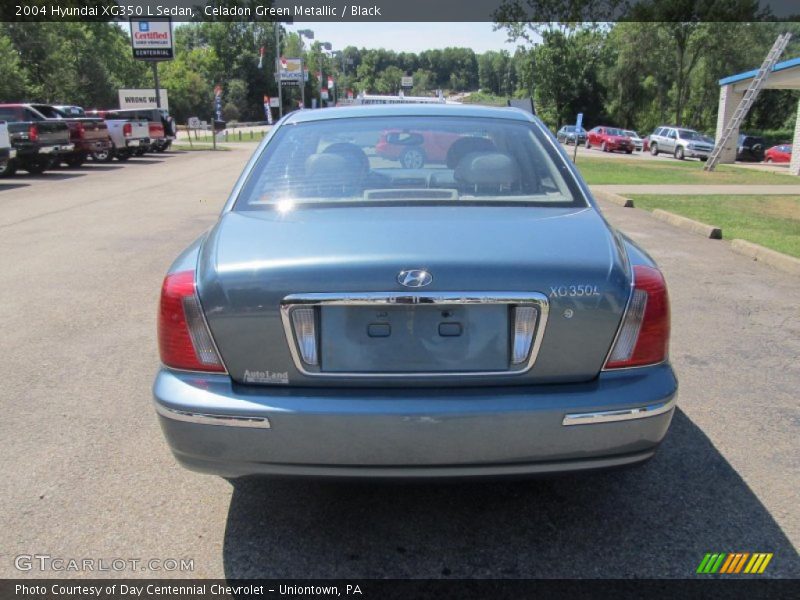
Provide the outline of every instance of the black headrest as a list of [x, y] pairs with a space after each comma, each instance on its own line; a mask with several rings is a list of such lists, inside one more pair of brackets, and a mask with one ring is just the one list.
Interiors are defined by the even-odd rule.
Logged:
[[323, 153], [328, 154], [333, 154], [341, 156], [349, 161], [359, 165], [359, 167], [365, 175], [370, 169], [369, 160], [365, 152], [358, 146], [352, 143], [342, 142], [338, 142], [330, 145], [325, 148]]
[[510, 187], [520, 180], [520, 171], [516, 162], [508, 155], [498, 152], [473, 152], [463, 157], [455, 168], [454, 177], [457, 182], [473, 186], [504, 187]]
[[464, 137], [455, 141], [448, 150], [446, 158], [446, 164], [448, 168], [455, 169], [462, 158], [468, 154], [474, 152], [488, 152], [495, 151], [496, 147], [491, 139], [476, 137]]
[[336, 196], [349, 195], [355, 192], [361, 184], [364, 175], [359, 164], [354, 161], [337, 154], [329, 153], [312, 154], [305, 162], [305, 171], [307, 195], [314, 196]]

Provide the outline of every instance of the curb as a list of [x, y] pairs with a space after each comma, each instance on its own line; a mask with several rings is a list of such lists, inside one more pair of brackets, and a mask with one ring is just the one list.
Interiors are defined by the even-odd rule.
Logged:
[[731, 243], [731, 247], [734, 251], [750, 258], [754, 261], [763, 262], [783, 271], [791, 273], [796, 275], [800, 275], [800, 259], [793, 257], [741, 239], [733, 239]]
[[634, 208], [634, 201], [630, 199], [615, 193], [601, 190], [592, 190], [592, 194], [597, 198], [628, 208]]
[[721, 228], [710, 225], [697, 221], [660, 209], [656, 209], [652, 211], [652, 215], [658, 219], [680, 228], [699, 234], [711, 239], [722, 239], [722, 232]]

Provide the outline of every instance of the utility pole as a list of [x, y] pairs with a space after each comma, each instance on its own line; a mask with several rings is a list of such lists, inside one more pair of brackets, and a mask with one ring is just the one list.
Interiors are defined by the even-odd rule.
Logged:
[[282, 85], [280, 72], [280, 25], [279, 21], [275, 21], [275, 35], [276, 53], [275, 64], [276, 70], [275, 70], [278, 89], [279, 109], [279, 118], [282, 118], [283, 114], [283, 108]]
[[157, 67], [158, 63], [156, 60], [151, 63], [153, 72], [155, 91], [155, 100], [157, 109], [161, 109], [160, 96], [160, 86], [159, 82], [158, 69]]

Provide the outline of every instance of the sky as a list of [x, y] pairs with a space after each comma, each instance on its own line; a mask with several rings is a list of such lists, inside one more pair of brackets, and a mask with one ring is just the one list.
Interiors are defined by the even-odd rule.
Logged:
[[423, 50], [450, 47], [470, 47], [477, 53], [493, 50], [505, 49], [512, 53], [518, 44], [507, 42], [505, 31], [493, 31], [493, 24], [488, 22], [451, 22], [447, 23], [405, 22], [397, 23], [375, 22], [370, 23], [336, 22], [305, 22], [287, 26], [288, 31], [300, 29], [310, 29], [315, 32], [315, 40], [331, 43], [334, 50], [340, 50], [347, 46], [390, 49], [399, 52], [419, 52]]

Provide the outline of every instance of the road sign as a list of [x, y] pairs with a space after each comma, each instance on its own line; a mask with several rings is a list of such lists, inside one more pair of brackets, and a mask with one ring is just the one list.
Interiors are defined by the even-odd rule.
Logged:
[[301, 58], [289, 58], [281, 57], [279, 63], [280, 71], [279, 76], [282, 83], [291, 82], [296, 84], [304, 80], [304, 75], [303, 62]]
[[190, 117], [188, 118], [188, 122], [187, 124], [190, 129], [199, 129], [201, 126], [201, 122], [199, 118], [197, 117]]
[[[147, 89], [118, 89], [119, 108], [123, 109], [133, 109], [156, 108], [156, 103], [155, 88]], [[167, 89], [159, 89], [160, 104], [161, 108], [169, 110]]]
[[171, 20], [167, 18], [159, 19], [155, 18], [143, 19], [132, 18], [130, 22], [131, 42], [134, 58], [140, 60], [154, 61], [169, 60], [173, 59], [173, 45]]
[[578, 113], [576, 120], [576, 126], [574, 144], [573, 159], [574, 164], [577, 159], [578, 135], [581, 129], [582, 129], [583, 113]]

